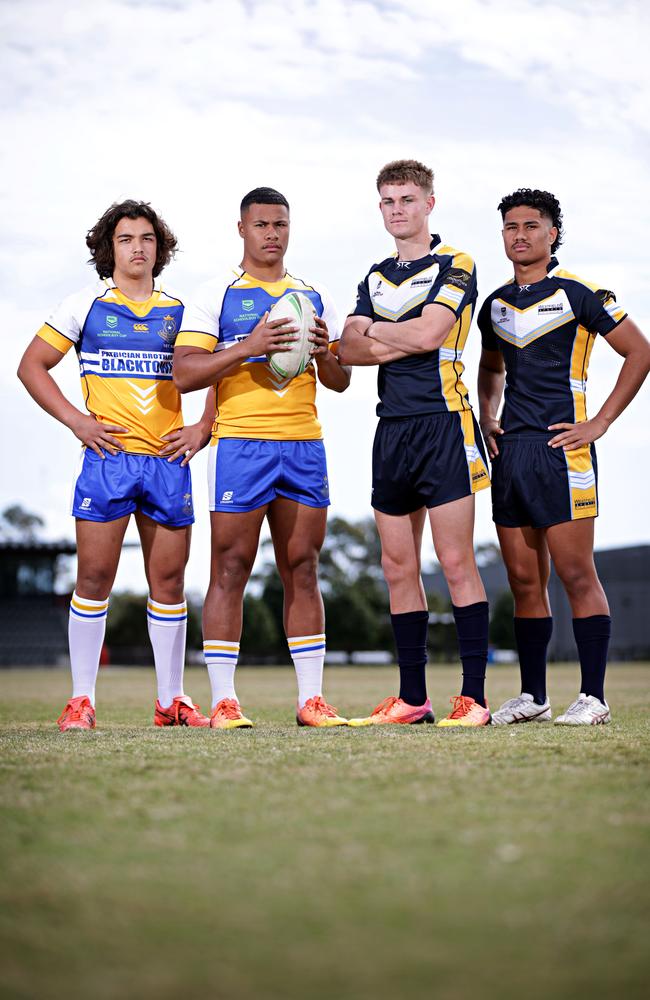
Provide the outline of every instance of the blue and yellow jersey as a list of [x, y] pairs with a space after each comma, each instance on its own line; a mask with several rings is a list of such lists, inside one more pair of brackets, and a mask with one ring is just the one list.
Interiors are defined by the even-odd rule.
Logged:
[[379, 366], [377, 415], [386, 418], [471, 410], [467, 390], [462, 381], [463, 365], [461, 357], [468, 335], [477, 295], [476, 268], [470, 256], [441, 242], [439, 235], [433, 235], [429, 255], [415, 261], [401, 261], [396, 254], [373, 266], [358, 288], [357, 303], [351, 315], [365, 316], [374, 321], [402, 322], [420, 317], [426, 305], [439, 304], [451, 310], [457, 319], [442, 346], [437, 350], [421, 354], [414, 354]]
[[506, 369], [505, 401], [501, 422], [504, 431], [518, 434], [543, 433], [550, 437], [549, 424], [586, 421], [586, 388], [588, 364], [597, 334], [610, 334], [626, 316], [625, 310], [617, 304], [613, 292], [599, 288], [560, 268], [556, 258], [551, 258], [546, 278], [534, 283], [520, 286], [512, 279], [489, 296], [482, 305], [478, 319], [484, 349], [502, 351]]
[[[311, 440], [323, 438], [315, 404], [316, 380], [313, 362], [300, 376], [285, 380], [273, 372], [265, 355], [248, 358], [236, 371], [219, 380], [216, 387], [216, 415], [212, 438], [239, 438], [273, 440]], [[289, 274], [275, 282], [265, 282], [236, 267], [226, 277], [205, 282], [187, 308], [176, 346], [193, 346], [212, 352], [224, 350], [245, 339], [263, 316], [286, 292], [299, 291], [307, 295], [328, 327], [331, 347], [338, 342], [340, 334], [335, 310], [330, 296], [323, 287], [305, 283]]]
[[180, 396], [172, 381], [173, 346], [182, 321], [183, 303], [156, 282], [152, 296], [146, 301], [138, 302], [127, 299], [110, 279], [104, 279], [67, 298], [50, 316], [36, 335], [64, 354], [74, 346], [79, 362], [83, 393], [87, 409], [101, 422], [126, 427], [129, 433], [118, 436], [127, 452], [156, 455], [163, 446], [162, 436], [183, 426]]

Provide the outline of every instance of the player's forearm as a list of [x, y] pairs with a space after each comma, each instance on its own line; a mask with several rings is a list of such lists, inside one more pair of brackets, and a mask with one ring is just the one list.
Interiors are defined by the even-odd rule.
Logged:
[[247, 352], [241, 343], [237, 343], [232, 348], [214, 353], [209, 353], [204, 351], [184, 353], [184, 348], [176, 349], [174, 353], [173, 374], [174, 383], [179, 392], [183, 393], [211, 387], [220, 379], [236, 370], [247, 357]]
[[650, 351], [646, 345], [641, 344], [638, 348], [633, 350], [626, 356], [614, 388], [602, 405], [594, 420], [603, 421], [607, 427], [623, 412], [638, 392], [650, 371]]
[[316, 365], [318, 378], [319, 382], [327, 388], [337, 392], [343, 392], [350, 385], [351, 373], [349, 367], [342, 365], [337, 356], [329, 350], [322, 354], [317, 354], [314, 359]]
[[87, 416], [76, 407], [64, 396], [55, 380], [46, 369], [30, 365], [22, 362], [17, 373], [19, 378], [35, 402], [47, 413], [73, 431], [80, 418]]
[[444, 342], [453, 324], [435, 324], [424, 318], [418, 318], [399, 323], [382, 321], [372, 323], [368, 331], [368, 337], [378, 341], [388, 346], [402, 350], [406, 354], [426, 353], [438, 349]]
[[339, 360], [343, 366], [368, 366], [377, 365], [400, 359], [407, 356], [405, 352], [372, 339], [355, 330], [344, 330], [339, 347]]
[[505, 380], [505, 373], [501, 371], [495, 371], [480, 365], [479, 369], [477, 394], [479, 402], [479, 418], [481, 423], [487, 420], [496, 420], [501, 402]]

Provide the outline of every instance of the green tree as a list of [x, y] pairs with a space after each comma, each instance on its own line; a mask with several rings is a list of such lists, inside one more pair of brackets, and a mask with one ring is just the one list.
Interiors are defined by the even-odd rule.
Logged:
[[490, 643], [499, 649], [515, 649], [514, 624], [514, 600], [512, 594], [509, 590], [500, 593], [492, 606], [489, 633]]
[[8, 540], [32, 542], [37, 538], [40, 529], [44, 527], [45, 521], [39, 515], [29, 512], [19, 504], [15, 504], [6, 508], [0, 515], [0, 536]]

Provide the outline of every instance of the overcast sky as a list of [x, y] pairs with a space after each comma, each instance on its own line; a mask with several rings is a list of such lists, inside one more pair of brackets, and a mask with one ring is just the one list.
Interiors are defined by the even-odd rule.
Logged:
[[[73, 536], [73, 521], [66, 512], [79, 442], [32, 402], [14, 375], [20, 355], [55, 303], [91, 280], [84, 235], [111, 202], [131, 196], [151, 201], [176, 231], [183, 251], [165, 275], [185, 298], [214, 271], [242, 259], [236, 224], [239, 200], [252, 186], [271, 185], [286, 193], [292, 207], [292, 237], [286, 264], [293, 273], [328, 285], [343, 319], [369, 266], [393, 249], [378, 212], [374, 179], [383, 162], [414, 156], [434, 167], [437, 202], [431, 229], [476, 258], [480, 300], [509, 276], [496, 207], [502, 195], [522, 186], [549, 188], [560, 198], [567, 232], [559, 257], [562, 266], [613, 291], [646, 333], [650, 330], [650, 273], [646, 241], [649, 226], [650, 16], [643, 2], [595, 0], [556, 4], [522, 0], [455, 0], [454, 4], [422, 0], [257, 3], [253, 0], [105, 0], [101, 4], [56, 0], [0, 4], [2, 151], [0, 267], [7, 361], [2, 370], [3, 446], [2, 508], [16, 501], [46, 518], [48, 537]], [[606, 547], [650, 541], [647, 515], [650, 398], [646, 389], [599, 443], [601, 515], [597, 523], [597, 546]], [[369, 512], [370, 451], [375, 422], [375, 374], [359, 369], [343, 397], [320, 389], [319, 407], [325, 430], [334, 513], [356, 520]], [[208, 521], [204, 452], [193, 463], [197, 520], [187, 589], [202, 592], [208, 580]], [[591, 356], [588, 411], [593, 415], [615, 381], [619, 357], [601, 340]], [[116, 588], [145, 589], [138, 553], [124, 557]], [[62, 389], [81, 406], [77, 367], [73, 353], [55, 371]], [[477, 496], [477, 543], [495, 539], [487, 492]], [[474, 403], [480, 336], [474, 326], [464, 358]], [[202, 403], [187, 396], [186, 417], [197, 415]]]

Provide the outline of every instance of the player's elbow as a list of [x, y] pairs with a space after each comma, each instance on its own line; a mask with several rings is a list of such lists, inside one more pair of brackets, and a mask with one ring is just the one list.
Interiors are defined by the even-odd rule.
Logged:
[[182, 394], [198, 389], [200, 386], [194, 384], [192, 377], [191, 371], [188, 370], [188, 366], [181, 364], [174, 363], [173, 370], [173, 383], [177, 390]]

